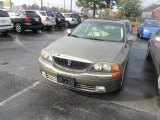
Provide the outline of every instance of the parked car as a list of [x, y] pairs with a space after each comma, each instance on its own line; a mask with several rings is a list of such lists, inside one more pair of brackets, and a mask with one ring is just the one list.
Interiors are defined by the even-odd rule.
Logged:
[[56, 21], [56, 25], [55, 28], [64, 28], [66, 24], [65, 21], [65, 17], [60, 13], [56, 12], [52, 12], [53, 16], [55, 16]]
[[74, 14], [72, 13], [62, 13], [62, 14], [65, 18], [66, 23], [66, 27], [74, 26], [78, 25], [78, 21]]
[[32, 30], [34, 31], [41, 30], [43, 26], [41, 22], [41, 19], [38, 14], [34, 11], [30, 10], [7, 10], [7, 12], [8, 12], [11, 19], [14, 25], [14, 30], [18, 33], [23, 33], [25, 29], [26, 30]]
[[11, 20], [7, 12], [7, 11], [0, 9], [0, 33], [4, 34], [8, 34], [8, 33], [13, 27], [13, 23], [12, 25]]
[[159, 20], [146, 20], [143, 22], [142, 23], [139, 28], [137, 34], [138, 36], [139, 34], [140, 38], [144, 38], [149, 39], [153, 33], [157, 31], [160, 27], [160, 25], [158, 21]]
[[75, 13], [72, 14], [75, 15], [76, 19], [77, 17], [78, 23], [79, 25], [81, 22], [81, 16], [80, 18], [79, 14]]
[[42, 23], [44, 27], [48, 30], [51, 30], [51, 28], [55, 27], [56, 23], [55, 16], [53, 16], [52, 12], [48, 11], [36, 11], [36, 12], [41, 18]]
[[79, 14], [80, 18], [81, 18], [81, 22], [84, 22], [87, 18], [88, 17], [82, 14]]
[[39, 58], [39, 63], [40, 69], [42, 76], [49, 80], [62, 85], [66, 86], [71, 89], [80, 91], [84, 91], [98, 93], [110, 92], [113, 91], [118, 90], [123, 86], [123, 82], [126, 64], [127, 64], [129, 50], [130, 48], [129, 42], [127, 41], [126, 30], [124, 21], [120, 21], [102, 20], [95, 19], [91, 20], [87, 20], [74, 29], [71, 33], [67, 36], [56, 41], [51, 44], [43, 49], [42, 48], [41, 54]]
[[156, 69], [158, 76], [158, 81], [157, 79], [158, 83], [157, 81], [158, 85], [158, 91], [160, 95], [160, 30], [159, 30], [154, 34], [153, 34], [149, 42], [147, 52], [146, 58], [149, 60], [152, 60]]

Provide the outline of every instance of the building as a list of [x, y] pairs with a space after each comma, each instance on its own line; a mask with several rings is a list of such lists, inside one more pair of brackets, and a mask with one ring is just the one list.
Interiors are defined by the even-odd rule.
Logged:
[[0, 1], [0, 9], [4, 8], [3, 3], [4, 2]]
[[141, 17], [144, 18], [151, 18], [160, 20], [160, 4], [152, 4], [152, 5], [146, 8], [142, 11], [142, 13]]

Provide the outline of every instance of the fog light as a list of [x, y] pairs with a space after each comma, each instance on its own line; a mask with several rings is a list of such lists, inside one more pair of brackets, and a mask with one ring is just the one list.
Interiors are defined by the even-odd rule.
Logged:
[[95, 91], [96, 92], [102, 93], [106, 92], [106, 90], [104, 86], [96, 86]]

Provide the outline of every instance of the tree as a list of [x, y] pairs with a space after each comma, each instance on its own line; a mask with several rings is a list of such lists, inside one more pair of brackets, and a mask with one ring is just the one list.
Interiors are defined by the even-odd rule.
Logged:
[[27, 10], [27, 5], [25, 4], [23, 4], [22, 7], [24, 10]]
[[118, 5], [123, 15], [127, 17], [136, 17], [140, 15], [142, 11], [142, 7], [141, 4], [142, 4], [141, 0], [118, 0]]
[[93, 10], [93, 17], [95, 17], [96, 10], [99, 9], [107, 7], [106, 6], [106, 5], [105, 1], [109, 1], [111, 0], [77, 0], [76, 3], [77, 6], [81, 8], [83, 9], [81, 10], [88, 10], [86, 11]]

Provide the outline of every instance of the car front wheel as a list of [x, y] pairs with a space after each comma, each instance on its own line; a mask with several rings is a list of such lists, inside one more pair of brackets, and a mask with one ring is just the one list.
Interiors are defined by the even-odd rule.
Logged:
[[143, 32], [140, 32], [139, 36], [141, 37], [139, 38], [143, 38]]
[[23, 29], [21, 24], [20, 23], [16, 23], [15, 25], [15, 29], [17, 33], [23, 33]]

